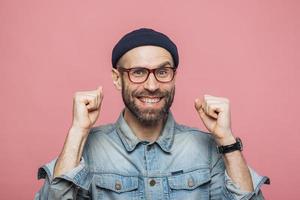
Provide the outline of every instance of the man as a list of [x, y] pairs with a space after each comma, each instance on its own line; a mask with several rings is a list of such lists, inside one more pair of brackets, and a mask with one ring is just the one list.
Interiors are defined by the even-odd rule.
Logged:
[[38, 178], [45, 178], [45, 184], [36, 195], [36, 199], [126, 199], [130, 200], [139, 199], [155, 200], [180, 199], [263, 199], [260, 187], [263, 183], [268, 182], [268, 178], [260, 176], [248, 167], [241, 152], [242, 146], [240, 139], [236, 139], [231, 130], [230, 123], [230, 109], [228, 99], [214, 96], [205, 95], [203, 99], [196, 99], [195, 108], [210, 133], [205, 133], [193, 128], [177, 124], [170, 111], [175, 92], [175, 80], [179, 59], [176, 45], [165, 35], [151, 29], [142, 28], [128, 33], [117, 43], [112, 52], [112, 76], [115, 87], [121, 91], [125, 107], [116, 123], [92, 128], [99, 115], [103, 95], [102, 86], [93, 91], [77, 92], [74, 97], [73, 110], [73, 121], [62, 150], [58, 158], [39, 169]]

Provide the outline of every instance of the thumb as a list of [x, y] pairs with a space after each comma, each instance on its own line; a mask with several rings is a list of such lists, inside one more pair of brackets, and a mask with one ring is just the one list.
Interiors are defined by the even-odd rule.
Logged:
[[195, 101], [194, 105], [196, 110], [199, 111], [201, 110], [202, 105], [202, 101], [198, 98], [196, 98]]
[[198, 114], [203, 121], [206, 117], [207, 117], [203, 109], [203, 103], [204, 101], [198, 98], [196, 98], [195, 101], [195, 109], [197, 110]]
[[98, 86], [96, 90], [96, 91], [101, 92], [102, 92], [103, 88], [102, 86]]

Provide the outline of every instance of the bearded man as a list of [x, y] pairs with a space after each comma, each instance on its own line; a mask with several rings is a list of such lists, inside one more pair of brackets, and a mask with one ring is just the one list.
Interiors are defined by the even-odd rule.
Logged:
[[77, 92], [74, 96], [73, 107], [73, 121], [68, 133], [62, 150], [58, 158], [40, 168], [38, 172], [38, 178], [45, 178], [45, 183], [35, 197], [37, 199], [107, 199], [133, 200], [143, 199], [150, 200], [189, 199], [226, 199], [230, 200], [241, 199], [259, 200], [263, 198], [260, 188], [262, 184], [270, 182], [267, 177], [259, 175], [247, 165], [242, 153], [242, 143], [240, 139], [235, 137], [231, 129], [229, 99], [208, 95], [195, 100], [195, 108], [209, 132], [205, 133], [197, 129], [176, 123], [170, 110], [175, 94], [175, 88], [176, 72], [179, 62], [177, 47], [168, 36], [152, 29], [142, 28], [128, 33], [119, 40], [112, 52], [112, 76], [115, 87], [121, 91], [125, 107], [121, 113], [116, 123], [93, 127], [99, 115], [103, 94], [102, 86], [92, 91]]

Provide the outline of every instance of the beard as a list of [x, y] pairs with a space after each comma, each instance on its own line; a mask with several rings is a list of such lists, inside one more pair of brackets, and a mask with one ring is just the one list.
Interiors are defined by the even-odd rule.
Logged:
[[[175, 93], [175, 86], [170, 89], [172, 90], [167, 90], [163, 91], [159, 89], [153, 92], [146, 90], [141, 91], [133, 90], [135, 91], [130, 91], [129, 87], [125, 85], [126, 84], [122, 81], [123, 82], [122, 87], [122, 98], [125, 105], [128, 109], [139, 122], [145, 126], [153, 126], [157, 125], [160, 121], [160, 120], [164, 120], [169, 112], [171, 106], [173, 102]], [[159, 109], [154, 109], [150, 108], [144, 109], [139, 108], [135, 101], [134, 100], [141, 96], [155, 96], [162, 97], [160, 101], [164, 101], [164, 105]]]

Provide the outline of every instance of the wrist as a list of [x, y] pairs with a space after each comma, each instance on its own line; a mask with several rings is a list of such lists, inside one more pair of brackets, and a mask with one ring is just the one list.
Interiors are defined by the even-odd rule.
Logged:
[[[79, 129], [71, 127], [66, 138], [63, 150], [63, 154], [68, 155], [71, 157], [76, 158], [76, 162], [80, 162], [78, 161], [80, 160], [83, 148], [87, 139], [88, 133], [90, 133], [86, 130]], [[71, 155], [73, 156], [70, 156]]]
[[218, 146], [224, 146], [232, 144], [236, 142], [236, 138], [232, 135], [234, 134], [229, 134], [228, 136], [221, 138], [215, 138], [215, 140]]
[[83, 135], [88, 133], [90, 130], [90, 128], [83, 128], [79, 126], [74, 125], [73, 124], [69, 130], [69, 132], [73, 132], [79, 134], [83, 134]]
[[[237, 137], [235, 140], [236, 141], [227, 145], [220, 145], [217, 147], [218, 153], [222, 154], [226, 154], [237, 151], [237, 150], [242, 151], [243, 149], [243, 145], [241, 139]], [[229, 144], [229, 141], [228, 142]]]
[[69, 133], [68, 135], [72, 137], [75, 136], [73, 137], [80, 138], [86, 138], [88, 134], [90, 131], [90, 129], [83, 128], [75, 126], [71, 126], [70, 130], [69, 128]]

